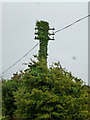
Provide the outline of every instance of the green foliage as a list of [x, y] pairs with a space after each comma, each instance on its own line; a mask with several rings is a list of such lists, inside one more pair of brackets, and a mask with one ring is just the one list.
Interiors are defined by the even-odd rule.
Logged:
[[48, 34], [49, 26], [48, 22], [42, 21], [37, 21], [36, 24], [37, 30], [38, 28], [37, 39], [41, 40], [40, 41], [40, 45], [39, 56], [40, 57], [34, 56], [39, 60], [36, 62], [32, 60], [28, 65], [28, 68], [22, 72], [14, 74], [14, 76], [10, 79], [12, 80], [3, 81], [2, 91], [3, 101], [3, 116], [4, 116], [6, 120], [13, 120], [18, 119], [23, 120], [21, 119], [28, 120], [45, 120], [43, 119], [52, 120], [89, 120], [90, 115], [88, 107], [90, 104], [89, 100], [90, 100], [89, 96], [90, 92], [90, 87], [86, 85], [85, 86], [82, 80], [75, 77], [72, 74], [61, 67], [60, 62], [56, 63], [53, 63], [49, 69], [47, 66], [47, 47], [49, 38]]
[[37, 21], [36, 23], [37, 31], [38, 29], [37, 35], [39, 36], [35, 37], [40, 40], [40, 47], [39, 54], [39, 58], [42, 58], [47, 59], [47, 54], [48, 56], [47, 52], [48, 40], [50, 39], [48, 34], [49, 28], [49, 23], [44, 21]]
[[[54, 63], [51, 68], [48, 69], [45, 64], [46, 60], [42, 59], [42, 61], [40, 61], [36, 62], [32, 60], [32, 63], [29, 63], [28, 67], [30, 67], [28, 69], [24, 71], [18, 79], [19, 81], [18, 89], [13, 87], [13, 90], [11, 86], [17, 86], [17, 82], [14, 84], [15, 81], [17, 81], [15, 77], [13, 79], [13, 83], [12, 80], [5, 83], [4, 84], [4, 89], [3, 93], [7, 93], [8, 94], [3, 95], [4, 99], [4, 105], [6, 105], [6, 106], [2, 106], [4, 107], [4, 113], [9, 109], [7, 105], [11, 107], [10, 108], [9, 115], [11, 114], [13, 117], [26, 120], [28, 119], [35, 120], [41, 120], [45, 118], [48, 120], [48, 119], [55, 120], [88, 120], [90, 116], [89, 114], [88, 107], [88, 87], [84, 85], [82, 80], [74, 77], [71, 73], [67, 72], [66, 70], [62, 68], [59, 62], [58, 63]], [[11, 100], [14, 100], [14, 102], [10, 103]], [[11, 93], [14, 96], [10, 96]], [[8, 85], [8, 86], [5, 85], [9, 84]], [[20, 83], [21, 80], [21, 85]], [[14, 107], [15, 105], [15, 109]]]
[[3, 107], [2, 112], [3, 110], [3, 116], [4, 116], [9, 120], [9, 119], [12, 120], [13, 118], [13, 113], [16, 109], [17, 108], [15, 104], [13, 103], [15, 103], [14, 92], [16, 92], [16, 91], [20, 85], [20, 81], [19, 80], [21, 76], [22, 75], [17, 73], [15, 74], [14, 74], [11, 80], [6, 80], [8, 81], [4, 80], [2, 82], [2, 94], [3, 104], [2, 102]]

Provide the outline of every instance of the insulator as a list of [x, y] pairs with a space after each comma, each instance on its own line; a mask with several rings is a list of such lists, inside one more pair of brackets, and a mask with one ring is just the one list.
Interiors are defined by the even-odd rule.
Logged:
[[40, 38], [35, 36], [34, 40], [35, 39], [42, 39], [44, 38]]
[[36, 30], [38, 30], [38, 28], [33, 28]]
[[34, 39], [38, 39], [36, 37], [36, 35]]
[[55, 33], [49, 33], [49, 35], [55, 35]]
[[52, 38], [49, 39], [51, 40], [55, 40], [54, 37]]
[[56, 40], [53, 38], [51, 39], [49, 40]]
[[39, 34], [35, 32], [34, 34]]
[[54, 37], [52, 38], [49, 39], [51, 40], [55, 40]]
[[55, 28], [49, 28], [49, 30], [55, 30]]

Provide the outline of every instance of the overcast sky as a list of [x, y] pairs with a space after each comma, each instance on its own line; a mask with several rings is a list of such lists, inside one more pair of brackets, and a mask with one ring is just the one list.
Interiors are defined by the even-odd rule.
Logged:
[[[88, 15], [88, 3], [76, 2], [70, 3], [72, 2], [67, 2], [59, 3], [61, 2], [51, 3], [46, 3], [48, 2], [42, 3], [38, 2], [34, 3], [25, 3], [19, 2], [21, 3], [3, 3], [2, 10], [2, 33], [3, 31], [2, 38], [3, 42], [2, 47], [2, 54], [3, 60], [2, 58], [3, 63], [2, 65], [3, 71], [9, 67], [19, 59], [31, 49], [38, 41], [34, 40], [34, 29], [36, 20], [44, 20], [49, 22], [51, 28], [52, 27], [53, 27], [57, 30], [73, 22], [78, 19]], [[49, 41], [48, 50], [49, 55], [48, 58], [48, 62], [49, 66], [52, 62], [55, 62], [60, 61], [62, 66], [63, 67], [72, 72], [73, 75], [77, 77], [82, 79], [87, 82], [88, 80], [88, 19], [86, 19], [65, 30], [61, 32], [56, 33], [55, 37], [55, 41]], [[32, 52], [11, 69], [3, 75], [3, 77], [8, 78], [10, 78], [14, 72], [21, 70], [26, 68], [26, 66], [21, 64], [24, 63], [28, 63], [30, 60], [30, 58], [33, 58], [33, 55], [38, 53], [39, 47], [36, 47]]]

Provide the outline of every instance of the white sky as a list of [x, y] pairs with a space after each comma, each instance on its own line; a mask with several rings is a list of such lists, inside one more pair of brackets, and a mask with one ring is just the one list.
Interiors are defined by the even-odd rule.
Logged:
[[[2, 16], [3, 14], [2, 21], [2, 33], [3, 31], [2, 38], [3, 42], [2, 47], [2, 54], [3, 60], [2, 58], [3, 64], [2, 63], [3, 71], [13, 64], [14, 63], [33, 47], [38, 41], [34, 41], [34, 33], [35, 21], [38, 20], [45, 20], [49, 22], [50, 23], [50, 27], [55, 27], [56, 31], [57, 30], [75, 21], [76, 20], [85, 16], [88, 14], [88, 3], [69, 2], [57, 3], [59, 2], [53, 3], [42, 3], [38, 2], [34, 3], [25, 3], [19, 2], [21, 3], [3, 3]], [[85, 19], [79, 23], [61, 32], [58, 32], [55, 36], [55, 41], [49, 41], [48, 52], [49, 53], [48, 60], [49, 65], [53, 62], [60, 61], [62, 66], [73, 73], [73, 75], [78, 77], [86, 81], [87, 83], [88, 79], [88, 19]], [[29, 62], [30, 58], [32, 58], [32, 55], [37, 53], [38, 51], [38, 47], [36, 47], [30, 54], [21, 61], [14, 67], [6, 73], [4, 75], [5, 78], [10, 78], [11, 75], [15, 72], [25, 68], [25, 66], [21, 64], [24, 63]], [[74, 55], [76, 58], [76, 60], [71, 59]]]
[[0, 2], [89, 2], [89, 0], [0, 0]]

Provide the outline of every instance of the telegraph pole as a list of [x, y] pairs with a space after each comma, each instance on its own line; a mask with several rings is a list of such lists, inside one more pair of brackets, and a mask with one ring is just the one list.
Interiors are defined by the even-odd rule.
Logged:
[[[48, 41], [50, 40], [54, 40], [54, 34], [55, 36], [54, 32], [55, 29], [53, 28], [49, 28], [49, 23], [45, 21], [37, 21], [36, 23], [35, 32], [35, 36], [36, 34], [35, 39], [36, 39], [40, 41], [39, 46], [39, 54], [38, 52], [39, 56], [38, 54], [39, 59], [40, 59], [44, 58], [46, 61], [47, 64], [47, 60], [48, 52], [47, 54], [48, 46]], [[49, 33], [49, 30], [53, 31], [52, 33]], [[53, 35], [53, 38], [50, 38], [51, 35]]]

